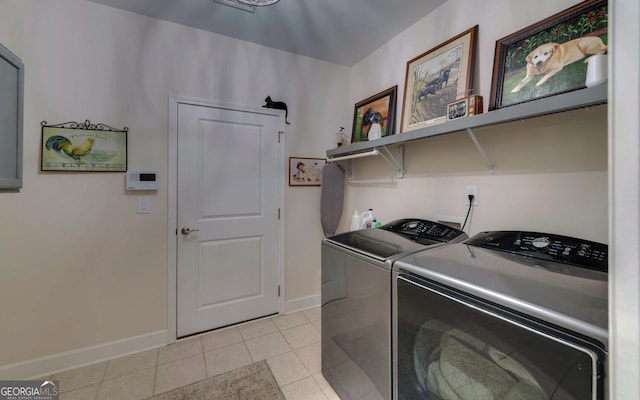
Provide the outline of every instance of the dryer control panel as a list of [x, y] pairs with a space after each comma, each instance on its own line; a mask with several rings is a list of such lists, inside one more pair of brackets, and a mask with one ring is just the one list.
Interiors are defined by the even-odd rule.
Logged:
[[379, 228], [407, 236], [410, 239], [419, 243], [428, 244], [433, 244], [433, 241], [440, 242], [452, 242], [461, 241], [469, 237], [462, 231], [437, 222], [420, 219], [398, 219]]
[[535, 258], [574, 265], [604, 272], [608, 272], [608, 245], [571, 237], [544, 233], [521, 231], [488, 231], [479, 233], [464, 242], [467, 244]]

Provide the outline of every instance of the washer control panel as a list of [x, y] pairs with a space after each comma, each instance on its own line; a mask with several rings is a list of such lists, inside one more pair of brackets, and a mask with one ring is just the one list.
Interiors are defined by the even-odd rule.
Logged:
[[[450, 227], [446, 225], [431, 221], [419, 219], [398, 219], [379, 228], [404, 235], [417, 242], [422, 243], [426, 241], [446, 242], [461, 241], [468, 238], [467, 234], [460, 230]], [[425, 244], [432, 244], [430, 242]]]
[[544, 233], [521, 231], [488, 231], [479, 233], [466, 241], [466, 244], [527, 256], [544, 260], [559, 262], [602, 271], [608, 273], [608, 245], [571, 237]]

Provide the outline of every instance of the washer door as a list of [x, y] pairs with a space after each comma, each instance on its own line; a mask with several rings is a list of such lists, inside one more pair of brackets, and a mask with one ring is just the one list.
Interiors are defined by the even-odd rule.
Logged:
[[397, 315], [394, 330], [396, 368], [394, 375], [396, 399], [405, 400], [420, 398], [473, 400], [482, 398], [542, 400], [551, 399], [583, 400], [604, 398], [603, 371], [604, 352], [596, 346], [572, 335], [527, 319], [523, 316], [482, 303], [476, 299], [413, 276], [402, 275], [395, 280], [397, 301], [395, 308]]

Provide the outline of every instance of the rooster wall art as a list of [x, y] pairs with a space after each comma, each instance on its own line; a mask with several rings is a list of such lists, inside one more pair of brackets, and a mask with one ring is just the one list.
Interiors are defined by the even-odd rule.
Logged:
[[42, 171], [75, 171], [98, 172], [123, 172], [127, 170], [127, 138], [128, 128], [116, 129], [104, 124], [92, 124], [88, 120], [83, 123], [71, 122], [53, 125], [48, 125], [46, 121], [42, 121], [42, 138], [41, 167]]
[[62, 152], [76, 161], [78, 165], [84, 164], [82, 157], [86, 156], [92, 149], [95, 143], [95, 138], [87, 138], [85, 142], [77, 146], [72, 144], [70, 140], [63, 136], [59, 135], [55, 135], [50, 137], [46, 142], [46, 148], [49, 150], [54, 150], [58, 152]]

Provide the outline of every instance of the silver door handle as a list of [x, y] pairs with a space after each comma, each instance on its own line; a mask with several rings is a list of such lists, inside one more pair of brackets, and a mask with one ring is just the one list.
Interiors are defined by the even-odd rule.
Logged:
[[186, 235], [190, 234], [190, 233], [199, 231], [199, 229], [192, 229], [188, 227], [183, 227], [180, 232], [182, 233], [180, 234]]

